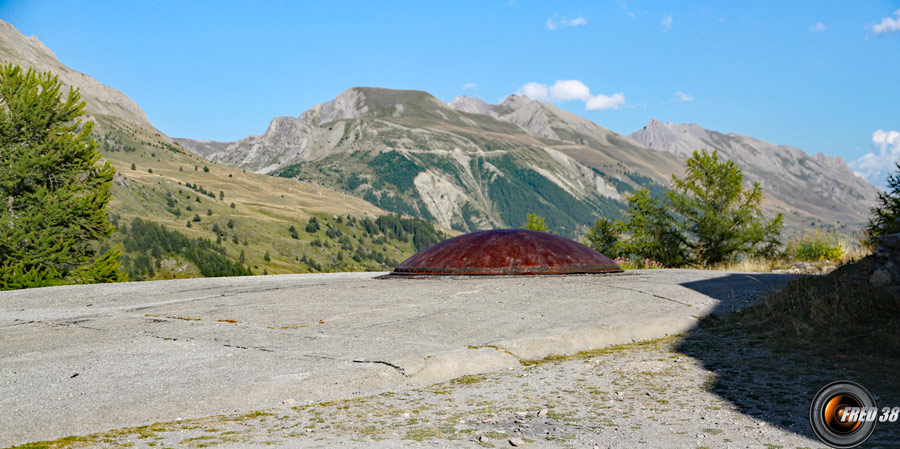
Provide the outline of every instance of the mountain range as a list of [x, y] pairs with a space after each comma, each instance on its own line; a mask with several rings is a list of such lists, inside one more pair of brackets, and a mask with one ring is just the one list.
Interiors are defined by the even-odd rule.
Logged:
[[460, 231], [521, 226], [528, 211], [544, 215], [552, 227], [567, 235], [579, 235], [591, 221], [601, 216], [617, 218], [624, 212], [624, 197], [636, 188], [648, 187], [658, 195], [674, 174], [680, 174], [691, 152], [705, 147], [734, 162], [744, 171], [746, 183], [759, 181], [765, 194], [763, 206], [767, 214], [783, 213], [789, 235], [810, 226], [852, 235], [868, 217], [878, 189], [853, 174], [842, 158], [808, 154], [797, 148], [774, 144], [741, 135], [716, 132], [691, 124], [674, 124], [651, 120], [644, 128], [626, 137], [550, 104], [513, 94], [494, 106], [479, 99], [460, 96], [447, 103], [425, 92], [356, 87], [295, 117], [275, 117], [265, 132], [230, 143], [174, 139], [182, 146], [217, 163], [273, 175], [306, 180], [363, 198], [386, 210], [421, 217]]
[[[316, 270], [380, 269], [411, 254], [416, 249], [405, 236], [377, 236], [372, 229], [348, 228], [349, 217], [376, 217], [393, 212], [424, 219], [458, 232], [499, 227], [520, 227], [530, 211], [545, 216], [549, 225], [563, 235], [579, 238], [597, 217], [622, 217], [626, 195], [643, 186], [660, 196], [674, 174], [682, 174], [686, 158], [697, 148], [712, 148], [741, 167], [749, 181], [760, 181], [765, 193], [764, 208], [767, 214], [785, 213], [787, 235], [812, 226], [849, 235], [859, 229], [874, 202], [877, 189], [854, 175], [843, 160], [737, 135], [706, 130], [697, 125], [679, 125], [654, 121], [627, 137], [547, 103], [512, 94], [498, 105], [463, 96], [446, 103], [426, 92], [365, 87], [349, 88], [331, 101], [313, 107], [296, 117], [276, 117], [264, 132], [231, 143], [168, 137], [152, 125], [138, 105], [119, 91], [65, 66], [35, 37], [24, 37], [10, 24], [0, 21], [0, 60], [55, 73], [64, 85], [79, 88], [103, 154], [118, 170], [109, 211], [114, 220], [125, 223], [141, 218], [196, 239], [216, 240], [217, 250], [233, 261], [240, 260], [256, 272], [292, 272]], [[157, 268], [151, 278], [198, 275], [197, 265], [182, 256], [149, 256]], [[305, 232], [309, 218], [318, 217], [324, 226]]]
[[[405, 228], [386, 235], [377, 231], [373, 220], [388, 213], [364, 200], [311, 183], [269, 176], [213, 163], [184, 149], [151, 124], [139, 106], [122, 93], [60, 63], [52, 52], [35, 37], [25, 37], [9, 23], [0, 20], [0, 61], [55, 74], [64, 86], [78, 88], [86, 106], [85, 119], [94, 121], [93, 135], [102, 150], [102, 156], [117, 169], [108, 210], [111, 219], [118, 229], [103, 246], [125, 243], [125, 255], [120, 261], [135, 280], [208, 275], [209, 267], [225, 266], [224, 260], [242, 264], [254, 273], [289, 273], [311, 271], [344, 271], [386, 269], [416, 252], [415, 244], [407, 232], [416, 228], [415, 223], [404, 222]], [[173, 242], [185, 246], [173, 249], [157, 245]], [[137, 219], [160, 226], [133, 226]], [[133, 242], [148, 242], [150, 246], [135, 246]], [[315, 217], [318, 221], [316, 226], [310, 226], [309, 221]]]

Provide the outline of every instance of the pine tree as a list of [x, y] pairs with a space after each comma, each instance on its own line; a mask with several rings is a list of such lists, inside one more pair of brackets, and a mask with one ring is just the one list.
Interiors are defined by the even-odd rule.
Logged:
[[877, 205], [872, 211], [872, 216], [867, 225], [866, 230], [865, 243], [872, 247], [882, 235], [900, 232], [900, 163], [896, 163], [895, 172], [890, 174], [887, 180], [887, 190], [879, 192], [877, 198]]
[[776, 253], [780, 244], [780, 233], [783, 227], [783, 216], [779, 214], [771, 220], [766, 220], [760, 209], [762, 190], [758, 182], [754, 182], [749, 189], [744, 189], [742, 172], [733, 161], [726, 161], [719, 158], [717, 151], [709, 152], [704, 149], [695, 152], [687, 162], [684, 178], [672, 176], [672, 189], [667, 194], [675, 210], [684, 220], [679, 224], [690, 236], [688, 243], [693, 249], [695, 261], [702, 265], [707, 265], [730, 261], [740, 254], [754, 256], [770, 257]]
[[108, 236], [114, 229], [107, 219], [106, 207], [110, 198], [110, 187], [115, 171], [108, 162], [100, 163], [100, 150], [91, 136], [92, 122], [78, 123], [77, 118], [84, 114], [84, 104], [77, 89], [70, 89], [64, 99], [58, 78], [48, 73], [39, 73], [10, 64], [0, 67], [0, 167], [0, 230], [0, 289], [7, 289], [76, 283], [111, 282], [125, 279], [117, 267], [121, 248], [110, 249], [99, 255], [95, 249], [97, 241]]
[[532, 213], [528, 213], [526, 219], [526, 224], [521, 228], [524, 229], [551, 233], [555, 234], [555, 232], [551, 231], [545, 223], [545, 217]]

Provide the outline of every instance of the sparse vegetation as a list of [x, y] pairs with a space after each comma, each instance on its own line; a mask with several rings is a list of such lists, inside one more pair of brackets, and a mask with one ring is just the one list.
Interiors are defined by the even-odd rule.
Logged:
[[846, 252], [844, 248], [844, 244], [838, 236], [832, 232], [812, 231], [806, 230], [792, 240], [788, 245], [785, 251], [787, 256], [799, 261], [842, 261]]
[[217, 246], [207, 239], [190, 238], [176, 231], [167, 229], [156, 223], [136, 218], [128, 225], [123, 223], [120, 229], [124, 237], [124, 248], [127, 254], [122, 257], [122, 266], [134, 280], [140, 280], [154, 277], [154, 267], [159, 267], [160, 259], [169, 258], [188, 260], [197, 266], [201, 275], [208, 277], [247, 275], [251, 274], [247, 268], [230, 260], [221, 246]]

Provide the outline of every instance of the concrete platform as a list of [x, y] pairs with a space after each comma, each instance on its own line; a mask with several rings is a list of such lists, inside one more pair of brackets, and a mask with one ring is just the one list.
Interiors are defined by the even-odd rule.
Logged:
[[279, 406], [283, 400], [294, 399], [300, 404], [428, 384], [469, 374], [521, 367], [519, 361], [682, 333], [707, 313], [739, 307], [753, 296], [776, 287], [794, 276], [686, 270], [649, 270], [607, 275], [409, 279], [375, 280], [380, 273], [349, 273], [180, 280], [36, 289], [0, 293], [0, 445], [9, 445], [163, 421]]

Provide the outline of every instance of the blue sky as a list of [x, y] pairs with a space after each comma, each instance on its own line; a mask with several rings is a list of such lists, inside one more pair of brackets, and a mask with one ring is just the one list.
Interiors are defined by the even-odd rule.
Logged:
[[36, 35], [67, 65], [123, 91], [143, 108], [153, 124], [170, 136], [230, 141], [263, 132], [273, 116], [295, 116], [355, 85], [426, 90], [447, 102], [461, 93], [495, 103], [510, 93], [528, 92], [626, 135], [654, 118], [679, 123], [696, 123], [713, 130], [743, 134], [816, 153], [842, 156], [878, 186], [900, 154], [900, 1], [692, 2], [544, 2], [519, 0], [452, 2], [318, 2], [160, 1], [156, 2], [7, 0], [0, 3], [0, 16], [26, 35]]

